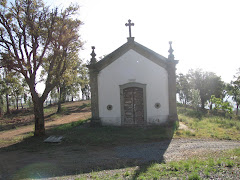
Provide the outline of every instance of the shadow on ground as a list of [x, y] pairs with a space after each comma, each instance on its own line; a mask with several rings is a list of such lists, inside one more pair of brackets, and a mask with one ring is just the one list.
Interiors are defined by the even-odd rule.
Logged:
[[[149, 167], [154, 162], [163, 162], [163, 156], [171, 141], [174, 132], [173, 127], [116, 127], [89, 127], [89, 121], [82, 121], [62, 125], [47, 131], [48, 136], [42, 137], [30, 137], [25, 139], [21, 142], [4, 148], [0, 149], [0, 179], [48, 178], [48, 177], [52, 178], [62, 176], [81, 174], [94, 171], [109, 170], [138, 166], [139, 168], [135, 170], [134, 179], [135, 179]], [[62, 142], [58, 144], [52, 144], [42, 142], [50, 135], [61, 135], [65, 137]]]

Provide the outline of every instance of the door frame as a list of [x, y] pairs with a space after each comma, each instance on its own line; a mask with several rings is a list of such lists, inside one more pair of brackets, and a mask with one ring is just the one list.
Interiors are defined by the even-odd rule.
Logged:
[[125, 125], [124, 122], [125, 115], [124, 110], [124, 102], [123, 91], [125, 88], [134, 87], [142, 88], [143, 90], [143, 102], [144, 118], [144, 125], [147, 125], [147, 109], [146, 92], [146, 84], [143, 84], [135, 82], [131, 82], [121, 85], [119, 85], [120, 89], [120, 101], [121, 105], [120, 103], [121, 111], [121, 125], [123, 126]]

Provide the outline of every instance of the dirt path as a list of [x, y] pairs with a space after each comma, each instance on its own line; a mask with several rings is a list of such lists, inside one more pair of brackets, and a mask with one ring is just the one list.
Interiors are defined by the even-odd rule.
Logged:
[[182, 122], [179, 122], [179, 129], [186, 130], [190, 130], [188, 131], [193, 132], [195, 131], [191, 129]]

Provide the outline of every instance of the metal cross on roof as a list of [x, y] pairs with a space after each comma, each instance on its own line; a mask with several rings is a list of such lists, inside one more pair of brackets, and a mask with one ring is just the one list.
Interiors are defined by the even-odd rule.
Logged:
[[129, 26], [129, 37], [131, 37], [131, 26], [134, 26], [134, 23], [131, 23], [131, 20], [129, 18], [128, 23], [125, 24], [125, 26]]

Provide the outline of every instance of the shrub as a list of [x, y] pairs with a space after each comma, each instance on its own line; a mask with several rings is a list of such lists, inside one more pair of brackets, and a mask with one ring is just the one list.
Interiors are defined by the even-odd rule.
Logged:
[[174, 126], [174, 130], [178, 130], [179, 128], [179, 121], [175, 121]]
[[189, 176], [188, 180], [200, 180], [201, 179], [199, 175], [195, 172], [193, 173]]
[[221, 110], [226, 114], [224, 115], [231, 114], [232, 114], [232, 108], [229, 102], [225, 101], [224, 103], [223, 100], [220, 98], [216, 98], [215, 95], [212, 95], [210, 101], [213, 105], [214, 103], [214, 109], [217, 113], [219, 111], [217, 110]]
[[231, 160], [227, 159], [225, 163], [225, 166], [230, 168], [233, 167], [234, 164], [233, 163]]

